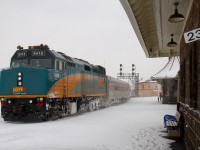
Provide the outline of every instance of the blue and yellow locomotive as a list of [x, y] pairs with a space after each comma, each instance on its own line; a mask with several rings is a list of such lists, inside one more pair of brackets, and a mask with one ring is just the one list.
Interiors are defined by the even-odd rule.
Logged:
[[10, 68], [4, 69], [0, 72], [0, 87], [1, 109], [1, 114], [5, 121], [26, 120], [34, 120], [36, 119], [45, 120], [56, 117], [60, 117], [76, 113], [80, 111], [90, 111], [102, 107], [106, 107], [114, 103], [123, 101], [128, 99], [130, 94], [130, 88], [127, 83], [111, 77], [107, 76], [106, 75], [105, 67], [93, 65], [86, 61], [79, 59], [70, 57], [60, 52], [55, 52], [54, 50], [50, 50], [48, 46], [42, 44], [39, 46], [29, 46], [28, 49], [23, 49], [20, 45], [11, 59]]

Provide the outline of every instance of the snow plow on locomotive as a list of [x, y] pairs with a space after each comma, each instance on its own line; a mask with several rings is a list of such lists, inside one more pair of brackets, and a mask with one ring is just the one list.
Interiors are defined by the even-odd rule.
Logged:
[[20, 45], [11, 59], [10, 68], [4, 69], [0, 72], [0, 83], [1, 115], [5, 121], [30, 120], [39, 120], [43, 121], [52, 118], [56, 118], [73, 114], [84, 111], [90, 111], [111, 105], [129, 99], [130, 93], [130, 88], [128, 83], [106, 76], [105, 67], [93, 65], [86, 61], [79, 59], [70, 57], [60, 52], [55, 52], [54, 50], [50, 50], [47, 45], [41, 45], [39, 46], [31, 46], [27, 49], [23, 49]]

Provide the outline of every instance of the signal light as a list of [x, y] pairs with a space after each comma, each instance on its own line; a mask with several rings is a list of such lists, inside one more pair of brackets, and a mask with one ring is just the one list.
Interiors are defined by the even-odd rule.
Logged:
[[120, 64], [120, 77], [122, 74], [122, 68], [123, 68], [122, 64]]
[[134, 71], [135, 73], [135, 66], [136, 65], [132, 64], [132, 75], [133, 77], [135, 75]]

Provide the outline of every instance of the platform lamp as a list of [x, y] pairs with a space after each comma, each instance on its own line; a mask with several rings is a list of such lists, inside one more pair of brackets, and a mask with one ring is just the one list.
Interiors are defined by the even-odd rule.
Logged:
[[178, 13], [178, 11], [177, 7], [179, 3], [177, 2], [174, 3], [175, 9], [174, 14], [169, 17], [168, 21], [173, 23], [177, 23], [181, 22], [185, 19], [183, 15]]
[[178, 43], [174, 42], [173, 37], [175, 35], [171, 34], [171, 41], [166, 45], [169, 47], [176, 47], [178, 45], [176, 44]]

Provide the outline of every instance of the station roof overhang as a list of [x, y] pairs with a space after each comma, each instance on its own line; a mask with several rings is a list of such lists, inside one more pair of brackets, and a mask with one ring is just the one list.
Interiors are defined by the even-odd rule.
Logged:
[[[180, 47], [180, 43], [183, 33], [184, 29], [191, 7], [193, 0], [120, 0], [121, 3], [132, 25], [145, 54], [147, 58], [164, 57], [168, 57], [179, 56]], [[178, 12], [184, 16], [185, 20], [179, 23], [172, 23], [168, 21], [169, 17], [174, 14], [175, 8], [174, 3], [179, 1], [178, 8]], [[168, 47], [167, 45], [171, 40], [171, 34], [174, 34], [173, 39], [178, 45], [175, 47]]]

